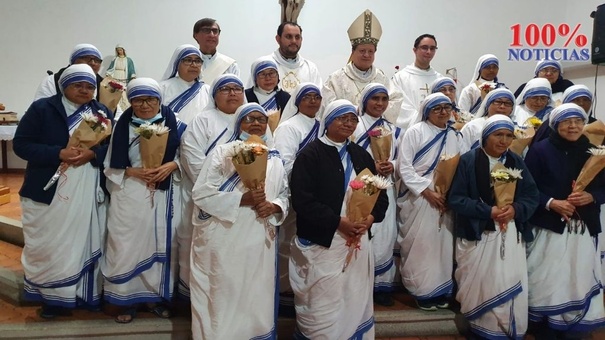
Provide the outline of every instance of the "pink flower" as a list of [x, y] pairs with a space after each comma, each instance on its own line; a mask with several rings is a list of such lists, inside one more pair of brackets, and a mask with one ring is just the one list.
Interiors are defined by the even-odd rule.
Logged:
[[353, 190], [358, 190], [363, 188], [365, 184], [363, 181], [359, 180], [354, 180], [350, 182], [349, 185]]
[[382, 131], [379, 129], [374, 129], [367, 132], [370, 137], [380, 137], [382, 135]]
[[110, 87], [116, 90], [122, 90], [124, 89], [123, 85], [122, 85], [119, 83], [112, 81], [111, 80], [108, 84]]

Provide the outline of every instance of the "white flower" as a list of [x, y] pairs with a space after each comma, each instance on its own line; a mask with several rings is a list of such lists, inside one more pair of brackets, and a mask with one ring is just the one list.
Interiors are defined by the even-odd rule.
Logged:
[[512, 168], [508, 168], [506, 169], [510, 176], [515, 179], [523, 179], [523, 177], [521, 175], [521, 174], [523, 170], [521, 169]]
[[388, 179], [382, 176], [376, 175], [374, 176], [372, 176], [373, 185], [378, 189], [384, 189], [388, 188], [392, 186], [392, 182]]
[[593, 148], [589, 148], [588, 153], [589, 153], [594, 156], [605, 156], [605, 146], [600, 145]]
[[104, 118], [107, 118], [106, 113], [102, 110], [99, 110], [96, 112]]
[[440, 156], [440, 161], [445, 161], [450, 159], [456, 156], [458, 154], [447, 154], [445, 153]]
[[279, 112], [279, 110], [271, 110], [267, 111], [267, 116], [271, 116], [275, 114], [278, 114]]

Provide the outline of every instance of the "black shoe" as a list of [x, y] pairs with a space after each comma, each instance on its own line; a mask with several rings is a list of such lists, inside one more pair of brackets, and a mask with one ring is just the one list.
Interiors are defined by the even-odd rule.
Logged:
[[388, 306], [386, 307], [392, 306], [395, 304], [394, 300], [390, 293], [382, 292], [378, 293], [373, 293], [374, 303], [383, 306]]
[[58, 316], [70, 316], [72, 315], [71, 311], [67, 308], [56, 306], [43, 305], [39, 310], [39, 316], [45, 319], [51, 319]]
[[419, 300], [416, 300], [416, 303], [419, 309], [426, 311], [437, 311], [437, 309], [438, 309], [436, 305], [431, 299], [423, 301]]
[[439, 309], [445, 309], [449, 308], [449, 300], [447, 296], [442, 296], [444, 297], [439, 298], [436, 303], [436, 307]]

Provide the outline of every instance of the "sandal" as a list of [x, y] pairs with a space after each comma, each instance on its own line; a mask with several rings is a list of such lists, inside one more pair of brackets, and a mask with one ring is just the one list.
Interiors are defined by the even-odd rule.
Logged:
[[148, 311], [154, 314], [160, 318], [166, 319], [172, 317], [172, 313], [171, 312], [168, 308], [161, 304], [155, 304], [153, 305], [148, 305]]
[[114, 319], [116, 323], [126, 324], [132, 322], [136, 316], [137, 312], [136, 308], [135, 307], [131, 307], [121, 311], [116, 317], [115, 319]]

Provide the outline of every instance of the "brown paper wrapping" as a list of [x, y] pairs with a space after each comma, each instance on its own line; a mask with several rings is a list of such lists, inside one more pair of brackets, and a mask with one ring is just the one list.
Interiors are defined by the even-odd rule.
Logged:
[[446, 195], [452, 183], [454, 175], [456, 171], [460, 158], [460, 154], [456, 154], [455, 156], [446, 160], [440, 160], [437, 165], [435, 169], [434, 177], [433, 178], [434, 188], [436, 192], [444, 196]]
[[102, 81], [98, 90], [99, 92], [99, 102], [103, 104], [107, 107], [113, 112], [115, 112], [118, 104], [122, 96], [123, 90], [117, 90], [112, 88], [108, 83], [112, 81], [117, 82], [112, 77], [107, 76]]
[[605, 125], [601, 120], [596, 120], [595, 122], [585, 125], [583, 132], [587, 137], [593, 145], [602, 145], [605, 137]]
[[165, 153], [169, 133], [168, 132], [161, 135], [154, 134], [148, 139], [140, 136], [140, 141], [139, 148], [144, 169], [153, 169], [161, 166]]
[[459, 131], [463, 128], [466, 123], [467, 122], [454, 122], [452, 125], [452, 127], [458, 131]]
[[266, 174], [268, 157], [268, 153], [266, 152], [261, 155], [256, 156], [254, 161], [250, 164], [238, 164], [233, 162], [234, 166], [244, 185], [247, 189], [251, 190], [264, 188], [264, 183], [266, 178]]
[[[239, 164], [232, 159], [233, 164], [245, 187], [250, 190], [259, 189], [264, 189], [268, 157], [268, 152], [266, 152], [262, 155], [255, 156], [255, 160], [249, 164], [244, 164], [243, 160], [240, 160]], [[259, 136], [253, 135], [245, 142], [248, 143], [260, 144], [265, 145], [264, 141]]]
[[605, 156], [596, 156], [592, 155], [586, 162], [580, 172], [576, 180], [574, 185], [573, 192], [580, 192], [585, 190], [586, 188], [599, 172], [605, 168]]
[[281, 112], [279, 111], [268, 112], [268, 124], [271, 131], [272, 132], [274, 132], [278, 125], [280, 120], [281, 114]]
[[521, 156], [526, 147], [530, 144], [532, 140], [535, 135], [535, 128], [532, 126], [528, 126], [525, 130], [526, 138], [515, 138], [512, 142], [509, 148], [510, 151], [516, 154]]
[[374, 157], [375, 161], [384, 161], [389, 160], [392, 144], [392, 134], [381, 137], [374, 137], [370, 136], [370, 145], [372, 153]]
[[[379, 189], [375, 194], [369, 196], [363, 193], [363, 190], [351, 190], [351, 194], [347, 203], [346, 212], [348, 219], [352, 222], [362, 222], [366, 217], [370, 215], [378, 198], [380, 191]], [[361, 172], [357, 175], [356, 180], [361, 180], [361, 176], [367, 175], [371, 176], [373, 175], [370, 170], [366, 168]]]
[[[503, 208], [505, 206], [513, 203], [515, 194], [516, 186], [516, 181], [511, 182], [507, 182], [494, 180], [494, 190], [496, 206], [499, 208]], [[492, 172], [502, 169], [507, 169], [502, 163], [497, 163], [492, 170]]]
[[72, 134], [69, 139], [67, 147], [81, 147], [90, 149], [92, 147], [100, 143], [106, 138], [111, 135], [112, 128], [110, 120], [107, 123], [107, 129], [101, 133], [101, 131], [97, 132], [92, 129], [87, 122], [83, 120]]

